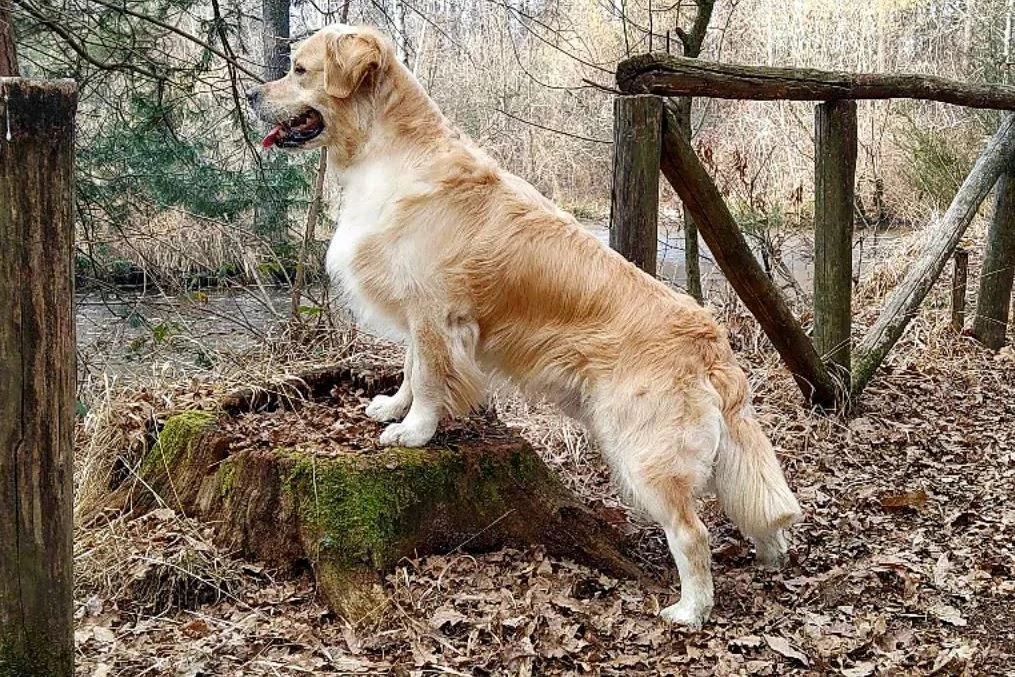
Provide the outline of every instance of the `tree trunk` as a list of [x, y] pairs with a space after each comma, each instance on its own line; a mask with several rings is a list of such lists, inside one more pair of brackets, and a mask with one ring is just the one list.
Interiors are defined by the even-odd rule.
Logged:
[[816, 349], [829, 366], [834, 378], [843, 385], [843, 394], [848, 393], [851, 355], [851, 307], [853, 219], [857, 138], [856, 101], [823, 103], [815, 108], [815, 194], [814, 341]]
[[262, 31], [263, 56], [265, 79], [271, 81], [284, 77], [289, 70], [290, 48], [290, 0], [262, 0], [262, 18], [263, 22]]
[[[687, 292], [699, 302], [703, 302], [703, 294], [700, 269], [700, 258], [698, 238], [698, 230], [690, 210], [684, 204], [683, 209], [684, 237], [685, 248], [684, 255]], [[690, 32], [686, 33], [677, 28], [682, 43], [684, 56], [688, 58], [697, 58], [700, 54], [714, 7], [714, 0], [699, 0], [696, 4], [696, 9]], [[691, 121], [692, 103], [691, 97], [680, 97], [674, 100], [674, 111], [679, 128], [690, 142], [693, 136]]]
[[[269, 82], [284, 77], [290, 68], [290, 0], [262, 0], [262, 43], [265, 80]], [[288, 239], [289, 225], [287, 203], [280, 197], [281, 193], [274, 187], [271, 172], [281, 171], [282, 167], [276, 169], [262, 167], [260, 174], [261, 180], [258, 190], [260, 194], [254, 216], [254, 230], [260, 236], [274, 243], [282, 243]], [[283, 165], [288, 161], [283, 156], [274, 160]]]
[[[361, 394], [391, 389], [398, 377], [374, 376], [341, 368], [312, 371], [277, 388], [244, 390], [222, 400], [219, 412], [188, 411], [169, 418], [140, 467], [141, 484], [120, 488], [108, 505], [137, 511], [155, 507], [152, 490], [169, 506], [215, 525], [217, 540], [234, 552], [294, 571], [308, 561], [330, 606], [352, 620], [362, 619], [383, 603], [382, 577], [404, 559], [456, 551], [481, 552], [507, 547], [544, 546], [549, 553], [593, 565], [618, 576], [642, 578], [642, 570], [626, 556], [622, 536], [585, 506], [556, 478], [530, 446], [491, 416], [477, 416], [442, 431], [426, 449], [377, 448], [375, 441], [382, 428], [362, 414]], [[296, 396], [317, 397], [318, 405], [339, 418], [333, 423], [326, 421], [320, 427], [329, 444], [318, 447], [301, 441], [299, 448], [253, 439], [244, 430], [256, 430], [259, 437], [276, 435], [268, 422], [286, 407], [297, 409], [287, 415], [308, 421], [315, 415]], [[336, 437], [342, 448], [330, 444]]]
[[[685, 248], [684, 254], [687, 292], [699, 302], [703, 303], [703, 294], [700, 269], [700, 255], [698, 243], [698, 229], [690, 209], [683, 203], [684, 240]], [[691, 115], [692, 98], [688, 97], [674, 98], [674, 113], [678, 129], [684, 134], [689, 142], [692, 138]]]
[[980, 280], [976, 311], [971, 332], [984, 345], [995, 350], [1005, 346], [1007, 328], [1012, 298], [1013, 279], [1015, 275], [1015, 174], [1014, 161], [1009, 164], [1009, 170], [999, 179], [995, 188], [996, 194], [993, 213], [989, 229]]
[[13, 26], [9, 8], [8, 0], [0, 0], [0, 77], [15, 77], [19, 75], [19, 70]]
[[1007, 115], [958, 191], [947, 211], [936, 225], [929, 227], [930, 235], [926, 249], [897, 288], [879, 317], [857, 348], [852, 378], [853, 395], [858, 395], [869, 381], [892, 347], [902, 335], [921, 303], [935, 283], [983, 200], [997, 181], [1015, 153], [1015, 115]]
[[610, 246], [651, 276], [656, 275], [660, 144], [662, 129], [662, 102], [658, 97], [650, 96], [615, 97], [614, 104], [614, 132], [613, 187], [611, 205]]
[[393, 25], [393, 35], [396, 51], [396, 57], [402, 64], [411, 69], [408, 52], [408, 36], [406, 32], [406, 28], [405, 15], [406, 9], [404, 0], [392, 0], [390, 12]]
[[76, 86], [70, 81], [43, 82], [0, 78], [0, 324], [0, 675], [27, 677], [64, 677], [73, 674], [72, 595], [72, 502], [75, 353], [73, 301], [73, 195], [74, 117], [77, 100]]
[[834, 385], [817, 352], [772, 281], [759, 265], [713, 181], [701, 164], [689, 142], [679, 130], [673, 112], [667, 108], [664, 121], [661, 166], [664, 175], [693, 214], [703, 237], [721, 269], [749, 310], [757, 319], [790, 371], [807, 400], [823, 406], [833, 406], [836, 399]]

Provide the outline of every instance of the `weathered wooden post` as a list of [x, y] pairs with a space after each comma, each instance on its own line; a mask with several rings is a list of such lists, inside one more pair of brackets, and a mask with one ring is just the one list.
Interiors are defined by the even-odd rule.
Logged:
[[997, 182], [993, 215], [990, 224], [980, 279], [976, 311], [972, 326], [972, 333], [984, 345], [995, 350], [1004, 347], [1012, 297], [1013, 279], [1015, 275], [1015, 160]]
[[655, 275], [657, 260], [657, 236], [660, 151], [662, 128], [662, 100], [654, 96], [641, 95], [637, 96], [620, 96], [615, 98], [613, 180], [610, 227], [610, 246], [650, 275]]
[[969, 255], [968, 250], [960, 247], [954, 252], [954, 265], [951, 307], [951, 325], [954, 331], [961, 333], [965, 323], [965, 310], [968, 270], [968, 261]]
[[848, 393], [851, 364], [851, 300], [853, 219], [857, 141], [857, 109], [855, 100], [843, 100], [823, 103], [815, 107], [815, 218], [814, 261], [814, 344], [833, 377], [843, 386], [842, 394]]
[[34, 81], [16, 78], [0, 78], [0, 676], [61, 677], [73, 675], [72, 592], [72, 445], [75, 393], [75, 352], [73, 304], [73, 192], [74, 120], [78, 92], [72, 81]]

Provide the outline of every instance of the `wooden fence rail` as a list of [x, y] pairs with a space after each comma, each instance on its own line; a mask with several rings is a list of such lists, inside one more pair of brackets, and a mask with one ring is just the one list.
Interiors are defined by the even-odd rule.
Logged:
[[26, 677], [69, 677], [73, 672], [72, 595], [72, 501], [75, 358], [73, 299], [73, 172], [76, 87], [72, 81], [43, 82], [0, 77], [0, 675]]
[[969, 251], [960, 247], [955, 250], [953, 258], [954, 262], [951, 301], [951, 325], [954, 331], [959, 333], [963, 332], [965, 321], [965, 313], [967, 290]]
[[[977, 161], [943, 217], [931, 227], [928, 246], [889, 299], [877, 320], [853, 351], [851, 343], [852, 241], [857, 143], [856, 98], [909, 98], [933, 100], [973, 107], [1015, 110], [1015, 86], [973, 85], [930, 76], [857, 74], [814, 70], [721, 64], [663, 54], [644, 54], [619, 63], [616, 76], [619, 89], [628, 95], [696, 96], [764, 100], [821, 100], [815, 112], [815, 320], [813, 344], [777, 289], [758, 264], [713, 181], [699, 161], [689, 141], [680, 137], [674, 101], [665, 104], [660, 167], [699, 229], [723, 273], [765, 331], [807, 398], [815, 404], [848, 403], [859, 395], [900, 337], [941, 273], [987, 193], [1015, 158], [1015, 114], [1008, 115]], [[974, 332], [987, 346], [1003, 346], [1015, 266], [1015, 184], [1003, 180], [989, 239]], [[957, 322], [964, 322], [965, 282], [952, 293]], [[645, 227], [643, 237], [652, 243], [653, 253], [641, 252], [638, 256], [654, 258], [656, 234]], [[956, 280], [964, 277], [964, 258], [959, 254]], [[658, 187], [650, 179], [641, 189], [654, 194]], [[624, 242], [626, 248], [634, 252], [638, 243]]]
[[887, 302], [881, 314], [857, 347], [853, 373], [852, 391], [856, 396], [860, 393], [904, 331], [938, 278], [986, 196], [998, 180], [1011, 158], [1015, 156], [1015, 115], [1009, 114], [1003, 121], [961, 186], [946, 212], [937, 223], [928, 227], [927, 246]]
[[628, 94], [653, 94], [665, 96], [700, 96], [732, 99], [833, 101], [838, 100], [904, 98], [930, 100], [976, 108], [1015, 110], [1015, 87], [997, 84], [970, 84], [933, 76], [905, 74], [893, 75], [860, 74], [809, 69], [726, 64], [680, 57], [662, 53], [651, 53], [637, 56], [619, 63], [616, 76], [619, 89]]

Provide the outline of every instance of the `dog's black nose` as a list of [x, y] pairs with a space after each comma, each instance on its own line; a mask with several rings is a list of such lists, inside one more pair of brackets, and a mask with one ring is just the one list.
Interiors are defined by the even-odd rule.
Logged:
[[249, 88], [246, 92], [246, 96], [249, 103], [253, 106], [257, 105], [261, 97], [261, 91], [260, 87], [256, 86]]

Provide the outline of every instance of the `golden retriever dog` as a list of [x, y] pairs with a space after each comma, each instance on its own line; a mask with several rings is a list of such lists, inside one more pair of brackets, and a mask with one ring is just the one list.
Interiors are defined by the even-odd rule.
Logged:
[[697, 629], [714, 607], [708, 534], [696, 511], [696, 497], [712, 487], [728, 517], [754, 542], [761, 561], [778, 564], [787, 550], [784, 529], [800, 517], [800, 509], [786, 482], [772, 447], [750, 410], [748, 384], [723, 333], [706, 309], [644, 273], [603, 244], [526, 182], [502, 168], [448, 122], [408, 69], [399, 63], [389, 42], [372, 28], [337, 25], [321, 30], [295, 49], [288, 75], [247, 92], [253, 109], [270, 127], [263, 145], [296, 150], [327, 147], [328, 174], [343, 187], [343, 205], [327, 255], [327, 268], [362, 323], [407, 343], [403, 382], [396, 395], [375, 397], [366, 410], [370, 418], [389, 423], [379, 438], [382, 445], [426, 446], [443, 417], [461, 415], [483, 403], [489, 376], [504, 377], [532, 396], [549, 398], [589, 429], [623, 489], [663, 527], [681, 582], [680, 601], [662, 610], [662, 617]]

